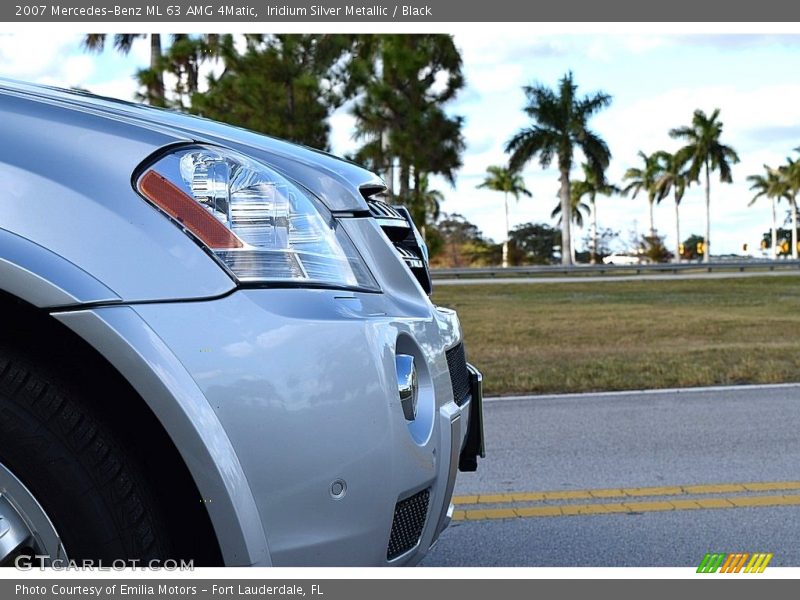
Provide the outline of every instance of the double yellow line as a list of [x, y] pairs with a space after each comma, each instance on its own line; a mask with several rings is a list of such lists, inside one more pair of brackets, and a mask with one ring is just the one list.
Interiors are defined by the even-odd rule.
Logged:
[[[486, 520], [607, 514], [656, 512], [663, 511], [757, 507], [792, 506], [800, 505], [800, 494], [785, 494], [793, 490], [800, 490], [800, 481], [783, 481], [779, 482], [763, 482], [601, 489], [485, 494], [456, 496], [452, 499], [456, 509], [453, 516], [453, 520]], [[592, 500], [581, 504], [579, 500]], [[775, 492], [766, 495], [762, 492]]]

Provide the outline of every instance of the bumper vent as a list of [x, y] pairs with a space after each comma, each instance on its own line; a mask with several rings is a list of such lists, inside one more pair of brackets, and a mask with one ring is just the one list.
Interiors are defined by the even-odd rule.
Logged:
[[419, 542], [426, 521], [430, 496], [430, 489], [426, 489], [396, 504], [389, 543], [387, 550], [387, 560], [392, 560], [414, 548]]
[[456, 346], [446, 351], [446, 355], [451, 381], [455, 403], [460, 407], [470, 398], [470, 378], [466, 360], [464, 345], [461, 343]]
[[430, 295], [432, 288], [432, 283], [427, 263], [427, 251], [423, 248], [424, 244], [412, 221], [406, 208], [401, 206], [395, 207], [375, 198], [368, 198], [367, 203], [372, 217], [376, 220], [399, 254], [406, 265], [418, 281], [425, 292]]

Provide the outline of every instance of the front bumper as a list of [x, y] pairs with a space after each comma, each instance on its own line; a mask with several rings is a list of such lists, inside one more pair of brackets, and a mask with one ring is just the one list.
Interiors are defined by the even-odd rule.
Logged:
[[483, 422], [483, 408], [482, 375], [472, 364], [467, 365], [470, 378], [469, 425], [466, 433], [462, 450], [459, 459], [459, 470], [467, 472], [473, 472], [477, 470], [477, 459], [485, 457], [485, 452]]
[[466, 364], [469, 372], [469, 400], [462, 405], [462, 412], [454, 416], [450, 423], [451, 431], [451, 439], [456, 439], [459, 435], [455, 430], [462, 425], [462, 421], [466, 421], [461, 432], [461, 446], [452, 445], [449, 461], [449, 471], [445, 494], [448, 505], [440, 514], [433, 543], [437, 541], [440, 534], [451, 522], [454, 507], [451, 501], [455, 483], [457, 470], [469, 472], [477, 471], [477, 457], [485, 457], [482, 404], [483, 397], [482, 388], [482, 375], [472, 364]]
[[[138, 305], [133, 310], [179, 360], [205, 397], [233, 447], [254, 498], [273, 565], [405, 565], [419, 562], [449, 522], [450, 504], [458, 468], [471, 468], [482, 451], [480, 375], [472, 368], [469, 401], [456, 405], [445, 350], [462, 343], [459, 320], [451, 311], [398, 309], [388, 295], [354, 294], [323, 290], [274, 289], [241, 291], [213, 301]], [[415, 354], [421, 367], [420, 408], [416, 424], [406, 422], [397, 392], [394, 355], [398, 352]], [[396, 531], [400, 510], [416, 516], [419, 530]], [[96, 309], [101, 316], [131, 309], [126, 307]]]

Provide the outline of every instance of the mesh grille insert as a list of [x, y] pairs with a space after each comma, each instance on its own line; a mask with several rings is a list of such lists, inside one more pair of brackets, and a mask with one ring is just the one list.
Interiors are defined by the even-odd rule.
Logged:
[[389, 544], [387, 550], [387, 560], [391, 560], [409, 551], [417, 545], [421, 536], [426, 520], [430, 494], [430, 489], [426, 489], [396, 504]]
[[468, 399], [470, 395], [470, 381], [465, 354], [464, 345], [461, 343], [456, 346], [446, 351], [446, 355], [453, 391], [454, 400], [458, 406], [463, 405]]

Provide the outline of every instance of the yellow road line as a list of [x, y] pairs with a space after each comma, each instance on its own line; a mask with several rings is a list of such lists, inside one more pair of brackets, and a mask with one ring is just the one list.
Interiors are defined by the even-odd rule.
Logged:
[[494, 504], [559, 500], [649, 497], [739, 493], [758, 491], [773, 491], [800, 490], [800, 481], [784, 481], [778, 482], [734, 483], [693, 485], [602, 489], [531, 492], [521, 492], [484, 494], [457, 496], [452, 499], [453, 503], [457, 505]]
[[654, 501], [644, 502], [636, 501], [619, 503], [565, 504], [559, 505], [460, 510], [454, 511], [453, 520], [494, 520], [516, 518], [528, 518], [627, 513], [635, 513], [705, 509], [724, 509], [744, 507], [800, 506], [800, 495], [773, 495], [771, 496], [747, 496], [685, 500]]

